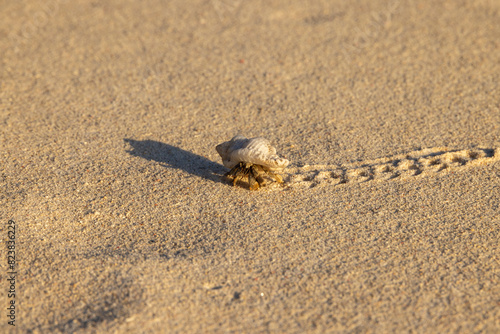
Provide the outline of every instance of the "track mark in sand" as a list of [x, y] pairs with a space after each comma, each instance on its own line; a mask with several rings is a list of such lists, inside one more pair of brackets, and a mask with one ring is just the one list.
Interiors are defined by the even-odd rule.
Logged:
[[357, 162], [343, 165], [318, 165], [292, 166], [287, 169], [287, 174], [284, 175], [285, 183], [288, 187], [311, 187], [322, 185], [353, 183], [359, 183], [371, 181], [384, 181], [394, 179], [404, 179], [416, 176], [426, 176], [442, 172], [453, 171], [472, 166], [486, 165], [500, 160], [500, 148], [492, 149], [481, 148], [466, 150], [451, 150], [445, 147], [437, 147], [416, 151], [406, 154], [366, 161]]

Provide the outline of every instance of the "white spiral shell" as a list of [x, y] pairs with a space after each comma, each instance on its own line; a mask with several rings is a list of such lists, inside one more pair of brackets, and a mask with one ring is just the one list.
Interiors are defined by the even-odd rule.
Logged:
[[229, 141], [223, 143], [216, 146], [216, 149], [223, 161], [224, 166], [228, 168], [232, 168], [241, 162], [249, 163], [262, 166], [272, 171], [277, 171], [286, 167], [290, 163], [287, 159], [279, 157], [276, 153], [276, 150], [267, 139], [260, 137], [248, 139], [241, 135], [237, 135]]

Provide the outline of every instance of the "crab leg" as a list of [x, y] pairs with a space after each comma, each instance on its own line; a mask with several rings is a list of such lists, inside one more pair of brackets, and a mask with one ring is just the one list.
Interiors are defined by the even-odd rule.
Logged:
[[233, 179], [233, 186], [236, 186], [238, 181], [242, 179], [244, 176], [245, 175], [240, 175], [242, 174], [238, 175]]
[[271, 176], [275, 181], [281, 184], [282, 182], [283, 184], [283, 180], [281, 176], [281, 175], [275, 173], [270, 171], [271, 170], [266, 170], [267, 175]]
[[260, 185], [256, 179], [253, 174], [249, 174], [248, 176], [249, 188], [251, 190], [255, 190], [259, 189]]

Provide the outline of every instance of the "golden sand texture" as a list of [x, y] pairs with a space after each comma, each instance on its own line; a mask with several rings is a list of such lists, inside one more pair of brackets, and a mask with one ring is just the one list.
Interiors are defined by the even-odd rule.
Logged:
[[[159, 1], [116, 0], [104, 1], [2, 1], [0, 27], [0, 203], [1, 333], [14, 332], [7, 320], [8, 293], [7, 263], [8, 220], [16, 223], [16, 333], [498, 333], [500, 329], [500, 161], [500, 2], [494, 0], [434, 1], [365, 0], [353, 1]], [[222, 178], [227, 171], [214, 147], [238, 134], [269, 139], [290, 165], [282, 173], [286, 185], [272, 184], [252, 192], [242, 186], [234, 187]]]

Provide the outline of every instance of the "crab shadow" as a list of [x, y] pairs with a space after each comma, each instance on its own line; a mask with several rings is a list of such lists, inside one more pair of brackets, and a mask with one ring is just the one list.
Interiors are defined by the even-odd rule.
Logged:
[[178, 169], [182, 170], [190, 174], [210, 180], [215, 182], [222, 183], [221, 177], [225, 172], [225, 167], [206, 158], [187, 151], [171, 145], [151, 140], [145, 140], [139, 141], [131, 139], [123, 139], [133, 148], [126, 152], [132, 155], [161, 163], [164, 167]]

